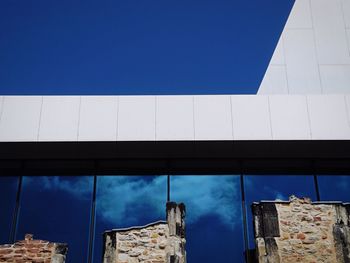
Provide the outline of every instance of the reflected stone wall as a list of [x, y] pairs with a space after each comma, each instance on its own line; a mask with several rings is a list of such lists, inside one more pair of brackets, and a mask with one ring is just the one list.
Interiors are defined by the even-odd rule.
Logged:
[[291, 196], [289, 202], [272, 201], [274, 202], [263, 201], [259, 203], [254, 203], [252, 207], [254, 218], [254, 229], [258, 262], [265, 263], [272, 263], [319, 262], [333, 262], [346, 263], [350, 262], [350, 229], [349, 225], [350, 221], [349, 215], [350, 209], [350, 204], [344, 204], [340, 202], [312, 202], [307, 198], [298, 198]]
[[25, 234], [25, 240], [18, 241], [14, 244], [10, 244], [0, 245], [0, 262], [16, 262], [20, 263], [24, 262], [45, 263], [64, 263], [66, 258], [67, 250], [67, 245], [59, 243], [52, 243], [48, 241], [40, 240], [33, 240], [33, 235], [29, 234]]
[[160, 221], [149, 224], [145, 226], [111, 230], [104, 233], [104, 242], [103, 263], [136, 263], [140, 262], [159, 263], [186, 263], [185, 241], [185, 223], [184, 219], [185, 215], [185, 206], [182, 204], [177, 204], [173, 202], [169, 202], [166, 207], [167, 221]]

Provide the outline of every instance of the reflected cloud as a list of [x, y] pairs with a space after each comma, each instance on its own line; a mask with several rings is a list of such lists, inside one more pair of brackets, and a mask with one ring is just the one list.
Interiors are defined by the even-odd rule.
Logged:
[[[167, 176], [102, 176], [98, 177], [97, 194], [97, 216], [107, 223], [111, 223], [122, 222], [126, 225], [130, 225], [137, 224], [139, 215], [145, 218], [152, 218], [165, 219], [165, 213]], [[209, 216], [216, 216], [224, 224], [233, 227], [238, 218], [241, 214], [240, 190], [238, 177], [230, 176], [173, 176], [171, 182], [171, 193], [172, 201], [183, 202], [186, 204], [187, 210], [186, 220], [188, 224], [192, 224], [204, 217]], [[80, 199], [90, 198], [92, 186], [92, 177], [49, 177], [41, 176], [39, 177], [26, 177], [24, 183], [27, 184], [40, 184], [43, 190], [54, 191], [64, 191]]]
[[214, 215], [218, 217], [222, 223], [232, 226], [234, 225], [241, 213], [240, 190], [238, 177], [230, 176], [177, 176], [172, 178], [171, 184], [172, 190], [171, 195], [175, 201], [185, 203], [187, 207], [187, 223], [194, 223], [202, 217]]
[[57, 191], [64, 191], [69, 193], [73, 195], [82, 200], [91, 199], [91, 196], [93, 184], [93, 178], [89, 176], [66, 177], [64, 176], [34, 176], [30, 177], [24, 177], [23, 182], [24, 186], [31, 184], [32, 185], [39, 185], [42, 190]]
[[151, 214], [151, 218], [156, 218], [165, 219], [166, 187], [167, 176], [146, 177], [118, 176], [106, 176], [99, 178], [98, 183], [97, 203], [99, 211], [99, 215], [103, 217], [104, 220], [111, 222], [123, 222], [129, 225], [133, 224], [137, 221], [137, 217], [140, 213]]

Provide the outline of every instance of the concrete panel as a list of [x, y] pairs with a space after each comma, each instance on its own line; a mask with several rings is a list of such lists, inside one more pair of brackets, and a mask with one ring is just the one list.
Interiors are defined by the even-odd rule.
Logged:
[[269, 65], [258, 91], [259, 94], [288, 94], [288, 88], [286, 76], [286, 67], [283, 65]]
[[350, 56], [348, 47], [342, 7], [341, 0], [311, 0], [312, 13], [313, 17], [315, 37], [318, 57], [319, 64], [341, 64], [350, 63]]
[[276, 140], [304, 140], [311, 139], [310, 128], [309, 122], [306, 96], [297, 95], [291, 96], [284, 96], [277, 95], [269, 97], [271, 120], [273, 139]]
[[287, 21], [286, 26], [287, 29], [291, 29], [312, 28], [312, 20], [310, 6], [310, 0], [296, 0], [293, 7], [289, 17]]
[[156, 140], [194, 140], [194, 113], [193, 96], [156, 96]]
[[285, 59], [283, 47], [283, 37], [281, 34], [281, 36], [274, 51], [273, 55], [270, 62], [270, 66], [271, 64], [275, 65], [277, 64], [280, 65], [284, 65], [285, 63]]
[[234, 95], [236, 96], [231, 96], [232, 104], [233, 128], [234, 140], [271, 140], [272, 138], [269, 113], [268, 96], [253, 96], [255, 95], [248, 96]]
[[312, 30], [305, 29], [299, 30], [292, 29], [285, 32], [284, 42], [286, 58], [286, 62], [288, 85], [290, 94], [306, 94], [321, 93], [320, 79], [319, 74], [317, 60], [315, 52], [315, 45]]
[[3, 100], [3, 111], [1, 116], [0, 127], [0, 141], [37, 141], [39, 128], [40, 116], [41, 109], [42, 103], [42, 96], [6, 96]]
[[132, 140], [155, 140], [155, 118], [156, 100], [154, 96], [120, 96], [119, 99], [118, 122], [118, 135], [117, 139], [125, 141]]
[[43, 96], [43, 102], [40, 125], [39, 134], [39, 141], [52, 141], [56, 140], [65, 141], [77, 141], [78, 132], [79, 116], [80, 96]]
[[350, 65], [321, 65], [320, 67], [321, 81], [324, 94], [325, 93], [340, 93], [338, 94], [350, 93]]
[[195, 140], [233, 140], [232, 121], [231, 107], [231, 103], [230, 96], [195, 96], [194, 98]]
[[318, 95], [311, 96], [307, 96], [308, 102], [308, 107], [310, 118], [311, 129], [312, 139], [350, 139], [350, 128], [348, 120], [347, 112], [347, 108], [345, 102], [345, 96], [341, 95], [330, 95], [326, 96]]
[[118, 110], [117, 103], [118, 97], [114, 96], [84, 96], [81, 98], [80, 117], [79, 126], [78, 141], [115, 141], [117, 137], [117, 118]]

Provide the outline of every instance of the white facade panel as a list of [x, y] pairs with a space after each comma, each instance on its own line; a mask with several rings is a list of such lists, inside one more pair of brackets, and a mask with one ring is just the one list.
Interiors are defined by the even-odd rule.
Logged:
[[231, 101], [230, 96], [194, 96], [194, 113], [195, 135], [195, 140], [233, 140], [232, 122], [231, 105]]
[[3, 109], [2, 105], [3, 107], [3, 96], [0, 96], [0, 121], [1, 121], [2, 107]]
[[349, 125], [350, 127], [350, 95], [346, 95], [348, 96], [345, 96], [346, 102], [347, 113], [349, 114], [347, 114]]
[[[350, 93], [349, 89], [344, 88], [344, 84], [350, 88], [350, 81], [342, 74], [350, 64], [350, 0], [296, 0], [281, 36], [285, 58], [285, 65], [287, 72], [287, 89], [283, 86], [272, 90], [266, 83], [266, 79], [268, 79], [272, 68], [278, 65], [283, 65], [282, 60], [276, 59], [271, 60], [264, 78], [259, 89], [258, 94], [315, 94], [329, 94]], [[330, 89], [329, 80], [339, 74], [339, 79], [334, 80], [335, 82]], [[279, 54], [281, 49], [278, 44], [273, 54]], [[330, 66], [339, 66], [338, 70], [335, 68], [329, 70]], [[280, 79], [284, 77], [282, 75], [280, 78], [274, 77], [274, 79]], [[339, 83], [340, 87], [334, 87]], [[339, 67], [344, 65], [344, 69]]]
[[156, 140], [194, 140], [194, 111], [193, 96], [156, 96]]
[[336, 93], [343, 94], [350, 93], [350, 65], [321, 65], [320, 68], [321, 79], [323, 91], [326, 93]]
[[342, 4], [344, 19], [346, 27], [346, 28], [350, 28], [350, 0], [342, 0]]
[[298, 95], [292, 96], [274, 95], [276, 96], [269, 96], [270, 109], [271, 115], [271, 120], [273, 139], [276, 140], [306, 140], [311, 139], [310, 125], [308, 116], [307, 101], [305, 96]]
[[3, 108], [1, 116], [0, 125], [0, 141], [37, 141], [38, 137], [39, 126], [41, 109], [42, 103], [42, 96], [4, 96], [3, 103]]
[[267, 96], [242, 96], [239, 95], [235, 96], [231, 96], [232, 104], [233, 128], [234, 140], [272, 140], [269, 109], [268, 98]]
[[119, 99], [118, 122], [118, 135], [117, 139], [120, 141], [137, 140], [155, 140], [156, 110], [156, 98], [153, 96], [120, 96]]
[[273, 55], [271, 59], [270, 64], [277, 65], [283, 65], [285, 64], [284, 47], [283, 40], [283, 36], [281, 36], [274, 51]]
[[286, 24], [286, 28], [289, 29], [297, 29], [308, 28], [312, 28], [312, 21], [310, 4], [310, 0], [296, 0]]
[[319, 64], [343, 64], [350, 63], [350, 56], [347, 44], [347, 38], [346, 34], [343, 10], [341, 0], [311, 0], [312, 13], [314, 24], [314, 28]]
[[38, 141], [52, 141], [56, 140], [67, 141], [77, 141], [78, 137], [79, 112], [80, 102], [80, 96], [44, 96], [43, 99], [41, 114], [39, 134]]
[[118, 97], [114, 96], [81, 96], [80, 117], [79, 124], [78, 141], [115, 141], [117, 137], [117, 120], [118, 106], [117, 101]]
[[270, 65], [267, 70], [264, 77], [259, 90], [260, 93], [269, 94], [281, 94], [281, 92], [288, 94], [288, 87], [286, 75], [286, 67], [283, 65]]
[[307, 96], [308, 102], [308, 107], [310, 118], [311, 129], [312, 139], [350, 139], [350, 127], [347, 114], [347, 109], [344, 95], [330, 95], [328, 96], [317, 95], [313, 96]]
[[315, 45], [312, 30], [305, 29], [303, 30], [287, 30], [284, 39], [284, 44], [286, 57], [287, 79], [288, 77], [289, 92], [292, 94], [306, 94], [321, 93], [319, 74], [317, 60], [315, 50]]

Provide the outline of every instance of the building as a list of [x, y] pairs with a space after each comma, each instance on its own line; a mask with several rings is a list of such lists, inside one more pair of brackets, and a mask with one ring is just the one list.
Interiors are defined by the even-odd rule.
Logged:
[[[157, 95], [157, 91], [149, 92], [147, 96], [133, 93], [107, 94], [77, 95], [66, 90], [53, 96], [39, 89], [30, 96], [24, 90], [13, 93], [0, 87], [0, 174], [0, 211], [0, 243], [13, 243], [29, 232], [39, 239], [69, 244], [67, 262], [102, 262], [102, 234], [105, 230], [141, 225], [165, 219], [164, 206], [167, 201], [184, 202], [187, 208], [187, 262], [244, 262], [249, 259], [250, 250], [254, 249], [253, 220], [250, 205], [261, 200], [288, 199], [289, 195], [306, 196], [313, 200], [349, 202], [350, 160], [350, 0], [296, 0], [284, 25], [272, 57], [265, 53], [265, 58], [270, 61], [263, 71], [264, 77], [258, 90], [232, 94], [223, 89], [214, 95], [212, 90], [201, 93], [196, 90], [180, 95], [176, 93]], [[262, 4], [260, 12], [268, 14], [271, 5], [279, 5], [272, 0]], [[261, 40], [250, 45], [265, 49], [263, 34]], [[2, 71], [3, 76], [11, 85], [12, 75]], [[4, 60], [9, 72], [15, 62]], [[8, 34], [10, 40], [20, 45], [20, 41]], [[275, 23], [265, 24], [258, 19], [264, 27], [273, 27]], [[79, 53], [79, 48], [68, 54]], [[12, 46], [2, 42], [5, 48]], [[247, 5], [246, 12], [253, 10]], [[23, 76], [30, 80], [23, 70]]]

